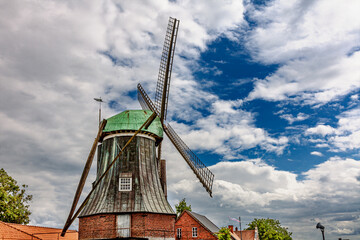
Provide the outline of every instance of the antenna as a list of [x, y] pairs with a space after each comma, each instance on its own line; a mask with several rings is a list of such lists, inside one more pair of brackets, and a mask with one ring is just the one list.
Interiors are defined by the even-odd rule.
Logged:
[[101, 117], [101, 104], [103, 101], [101, 97], [99, 98], [94, 98], [95, 101], [99, 102], [99, 125], [100, 127]]

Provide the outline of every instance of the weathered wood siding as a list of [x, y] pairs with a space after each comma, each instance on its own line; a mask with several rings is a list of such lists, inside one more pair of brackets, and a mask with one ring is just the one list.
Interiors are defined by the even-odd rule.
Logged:
[[[155, 141], [146, 137], [137, 136], [131, 143], [122, 155], [96, 189], [80, 216], [87, 216], [102, 213], [123, 213], [140, 212], [163, 213], [173, 214], [174, 212], [167, 201], [164, 194], [161, 184], [156, 160]], [[100, 147], [97, 171], [97, 177], [101, 176], [120, 150], [130, 138], [129, 136], [117, 136], [105, 140]], [[125, 192], [119, 190], [119, 177], [132, 177], [132, 191]]]

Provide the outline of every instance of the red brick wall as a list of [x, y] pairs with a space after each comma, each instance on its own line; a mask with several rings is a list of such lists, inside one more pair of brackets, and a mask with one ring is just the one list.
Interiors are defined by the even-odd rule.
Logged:
[[[189, 239], [196, 240], [204, 239], [209, 240], [215, 240], [218, 238], [215, 236], [209, 231], [205, 228], [186, 212], [185, 211], [177, 221], [176, 220], [175, 227], [175, 236], [176, 240], [178, 240], [176, 232], [178, 228], [181, 228], [182, 235], [181, 240]], [[197, 227], [198, 236], [196, 237], [192, 237], [192, 229], [193, 227]]]
[[93, 239], [100, 238], [115, 238], [116, 236], [116, 215], [114, 214], [100, 214], [102, 215], [97, 215], [79, 218], [79, 240]]
[[[176, 215], [163, 214], [151, 213], [132, 213], [131, 216], [131, 237], [144, 237], [149, 238], [153, 237], [170, 238], [174, 238], [174, 231], [175, 221]], [[92, 216], [79, 218], [79, 239], [81, 240], [101, 238], [116, 238], [116, 214], [103, 214]]]
[[131, 235], [133, 237], [151, 237], [174, 238], [174, 230], [176, 215], [161, 214], [151, 213], [135, 213], [131, 215], [131, 224], [132, 228]]

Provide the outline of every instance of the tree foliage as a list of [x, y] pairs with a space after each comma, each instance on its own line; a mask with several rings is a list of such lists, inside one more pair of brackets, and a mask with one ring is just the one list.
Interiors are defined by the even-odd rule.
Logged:
[[266, 218], [268, 219], [257, 219], [255, 218], [252, 222], [247, 225], [250, 226], [246, 229], [250, 230], [254, 230], [257, 225], [260, 240], [292, 240], [291, 235], [293, 234], [287, 230], [289, 229], [285, 227], [282, 227], [279, 221], [279, 220], [272, 219]]
[[222, 227], [219, 231], [219, 233], [217, 235], [218, 239], [221, 240], [231, 240], [230, 230], [226, 227]]
[[29, 223], [29, 216], [31, 213], [27, 204], [32, 199], [32, 195], [28, 195], [24, 192], [28, 185], [22, 185], [22, 189], [17, 185], [17, 181], [7, 174], [5, 170], [2, 167], [0, 170], [0, 220], [6, 222], [12, 223], [25, 224]]
[[187, 205], [186, 200], [184, 197], [179, 203], [180, 204], [175, 205], [177, 215], [179, 216], [182, 212], [186, 210], [191, 211], [192, 211], [191, 209], [191, 205]]

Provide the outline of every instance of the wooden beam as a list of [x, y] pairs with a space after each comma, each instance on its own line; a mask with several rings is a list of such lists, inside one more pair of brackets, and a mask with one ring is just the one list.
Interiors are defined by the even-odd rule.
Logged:
[[[82, 191], [84, 186], [89, 172], [92, 164], [93, 160], [97, 147], [97, 145], [102, 134], [103, 130], [106, 125], [107, 120], [105, 118], [101, 123], [99, 127], [98, 133], [94, 141], [91, 149], [89, 154], [82, 174], [75, 194], [71, 209], [70, 210], [69, 215], [65, 224], [64, 227], [68, 226], [74, 212], [80, 197]], [[65, 232], [68, 229], [66, 228]]]

